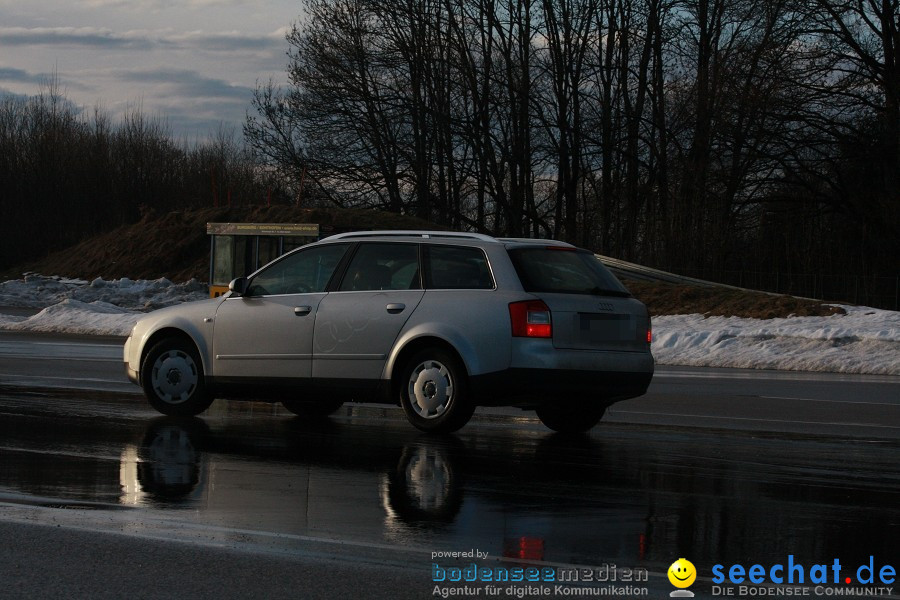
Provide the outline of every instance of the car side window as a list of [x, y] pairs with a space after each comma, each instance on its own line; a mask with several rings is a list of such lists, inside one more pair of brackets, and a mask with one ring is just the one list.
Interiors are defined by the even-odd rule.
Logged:
[[442, 246], [426, 246], [425, 253], [425, 263], [426, 289], [494, 289], [494, 283], [485, 254], [481, 249], [466, 247]]
[[330, 244], [322, 246], [317, 246], [298, 251], [269, 266], [252, 278], [246, 296], [259, 296], [324, 292], [330, 279], [350, 244]]
[[418, 261], [418, 244], [380, 243], [362, 243], [351, 261], [340, 287], [338, 291], [394, 290], [420, 289]]

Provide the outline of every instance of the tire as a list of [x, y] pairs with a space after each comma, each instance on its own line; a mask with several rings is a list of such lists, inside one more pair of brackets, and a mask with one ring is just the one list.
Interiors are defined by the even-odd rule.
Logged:
[[145, 358], [141, 373], [141, 383], [150, 404], [160, 413], [171, 416], [195, 416], [205, 411], [212, 404], [213, 397], [207, 392], [202, 364], [198, 352], [192, 343], [178, 338], [166, 338], [154, 345]]
[[466, 371], [456, 356], [440, 348], [428, 348], [414, 354], [406, 363], [401, 372], [399, 383], [401, 404], [409, 422], [420, 430], [435, 433], [448, 433], [458, 430], [468, 422], [474, 412], [475, 406], [468, 394], [468, 384]]
[[543, 405], [536, 409], [537, 415], [543, 424], [549, 428], [560, 433], [570, 434], [587, 432], [597, 424], [606, 412], [606, 406], [597, 407], [596, 405], [587, 406], [567, 405]]
[[295, 415], [305, 417], [325, 417], [331, 415], [342, 407], [345, 402], [338, 400], [322, 400], [312, 401], [290, 400], [285, 400], [281, 403], [287, 410]]

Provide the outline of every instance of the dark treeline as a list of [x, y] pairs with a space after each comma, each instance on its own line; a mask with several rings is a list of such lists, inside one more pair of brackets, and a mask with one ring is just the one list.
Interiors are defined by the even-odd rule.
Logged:
[[270, 165], [339, 205], [380, 207], [423, 217], [445, 225], [513, 236], [553, 236], [611, 255], [714, 279], [735, 271], [896, 276], [900, 250], [898, 184], [900, 169], [900, 61], [898, 0], [303, 0], [304, 16], [290, 32], [289, 86], [261, 85], [244, 130], [246, 138]]
[[0, 98], [0, 269], [72, 244], [94, 233], [137, 220], [142, 211], [171, 211], [200, 206], [227, 205], [230, 196], [237, 202], [265, 203], [270, 192], [280, 198], [274, 179], [258, 168], [240, 142], [226, 130], [199, 144], [176, 143], [165, 122], [133, 110], [116, 123], [100, 110], [87, 112], [70, 103], [51, 82], [39, 95], [27, 98], [10, 95]]

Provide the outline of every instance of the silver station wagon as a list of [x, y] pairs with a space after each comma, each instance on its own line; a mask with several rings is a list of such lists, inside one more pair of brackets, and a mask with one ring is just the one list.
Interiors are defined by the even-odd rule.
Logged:
[[330, 415], [346, 401], [399, 403], [412, 425], [429, 432], [453, 432], [467, 423], [477, 406], [511, 406], [534, 410], [545, 425], [560, 432], [583, 432], [597, 424], [611, 403], [645, 394], [653, 373], [650, 320], [646, 307], [632, 296], [592, 253], [558, 241], [495, 238], [467, 233], [390, 231], [337, 234], [282, 256], [246, 278], [234, 279], [226, 296], [158, 310], [139, 320], [125, 344], [124, 357], [128, 378], [142, 387], [151, 405], [166, 415], [198, 415], [216, 398], [280, 401], [292, 413], [308, 416]]

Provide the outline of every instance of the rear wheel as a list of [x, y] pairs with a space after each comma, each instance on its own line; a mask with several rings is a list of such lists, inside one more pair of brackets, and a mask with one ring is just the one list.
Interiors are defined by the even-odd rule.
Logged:
[[296, 415], [310, 417], [324, 417], [332, 414], [338, 410], [345, 402], [338, 400], [322, 400], [312, 401], [290, 400], [285, 400], [281, 403], [287, 410]]
[[154, 345], [146, 356], [142, 368], [141, 378], [142, 386], [151, 406], [163, 414], [173, 416], [195, 416], [206, 410], [212, 402], [213, 398], [206, 390], [202, 364], [198, 352], [191, 342], [177, 338], [166, 338]]
[[580, 433], [588, 431], [598, 423], [605, 413], [606, 406], [550, 405], [543, 405], [536, 409], [537, 415], [543, 424], [552, 430], [562, 433]]
[[464, 368], [454, 355], [440, 348], [430, 348], [418, 352], [409, 359], [403, 369], [400, 380], [401, 403], [408, 420], [420, 430], [430, 432], [453, 432], [464, 426], [472, 416], [475, 408], [468, 393], [467, 376]]

